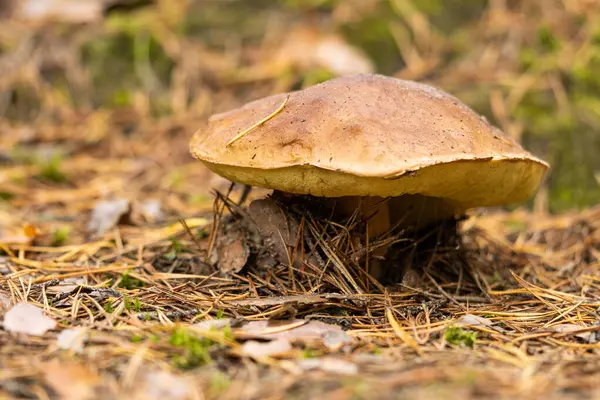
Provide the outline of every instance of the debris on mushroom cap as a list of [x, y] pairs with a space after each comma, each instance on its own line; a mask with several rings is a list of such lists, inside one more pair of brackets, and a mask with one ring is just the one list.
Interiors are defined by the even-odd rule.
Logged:
[[[190, 145], [192, 154], [217, 173], [233, 181], [298, 194], [308, 194], [327, 197], [354, 196], [396, 196], [414, 194], [443, 198], [461, 208], [497, 205], [525, 200], [532, 195], [544, 177], [548, 164], [532, 155], [456, 98], [436, 88], [420, 83], [371, 74], [360, 74], [333, 79], [300, 91], [276, 95], [252, 102], [238, 109], [212, 116], [206, 129], [196, 133]], [[226, 145], [237, 135], [273, 113], [289, 97], [286, 104], [276, 115], [257, 126], [231, 145]]]

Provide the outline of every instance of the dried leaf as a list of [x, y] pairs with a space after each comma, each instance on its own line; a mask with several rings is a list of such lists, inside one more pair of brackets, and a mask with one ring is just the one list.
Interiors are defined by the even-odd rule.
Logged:
[[275, 356], [280, 355], [287, 353], [293, 349], [290, 342], [288, 339], [280, 338], [269, 342], [248, 341], [244, 343], [241, 349], [242, 354], [253, 357], [258, 358]]
[[47, 331], [56, 327], [56, 321], [45, 315], [41, 309], [29, 303], [18, 303], [5, 314], [4, 321], [4, 329], [9, 332], [26, 334], [40, 336], [46, 333]]
[[549, 332], [562, 333], [574, 333], [574, 336], [586, 342], [591, 343], [596, 343], [597, 339], [596, 337], [597, 331], [587, 331], [576, 333], [573, 332], [581, 331], [585, 329], [586, 327], [580, 325], [572, 324], [560, 324], [554, 325], [543, 330]]
[[226, 274], [238, 273], [245, 266], [250, 254], [250, 250], [246, 238], [244, 229], [234, 228], [219, 238], [218, 251], [218, 266], [221, 273]]
[[486, 318], [471, 314], [465, 314], [459, 319], [455, 323], [456, 325], [467, 326], [489, 328], [493, 326], [493, 322]]
[[331, 325], [320, 321], [312, 320], [309, 321], [298, 319], [297, 320], [281, 321], [251, 321], [245, 324], [240, 328], [234, 330], [234, 334], [239, 337], [246, 338], [250, 338], [269, 339], [273, 340], [280, 339], [286, 339], [292, 342], [299, 342], [304, 343], [315, 342], [319, 342], [330, 348], [337, 348], [351, 343], [355, 340], [350, 336], [337, 325]]
[[61, 281], [59, 285], [47, 286], [47, 293], [64, 293], [71, 292], [82, 286], [86, 284], [86, 279], [79, 277], [74, 277], [72, 278], [66, 278]]
[[564, 333], [568, 333], [586, 328], [579, 325], [566, 323], [565, 324], [561, 324], [553, 325], [547, 328], [543, 329], [543, 330], [547, 332]]
[[91, 219], [88, 225], [89, 232], [96, 236], [102, 236], [107, 231], [117, 225], [122, 217], [128, 213], [130, 209], [130, 202], [126, 199], [118, 199], [114, 200], [101, 201], [96, 203], [92, 211]]
[[157, 222], [163, 218], [163, 213], [161, 209], [162, 205], [160, 200], [156, 199], [147, 199], [141, 202], [134, 202], [132, 208], [132, 218], [137, 223], [139, 219], [139, 223], [148, 222], [153, 223]]
[[241, 306], [259, 306], [257, 307], [266, 306], [282, 305], [293, 304], [313, 304], [324, 303], [328, 301], [327, 296], [316, 294], [308, 294], [304, 295], [278, 296], [245, 299], [241, 300], [236, 300], [230, 301], [230, 304]]
[[271, 253], [275, 255], [277, 262], [286, 264], [289, 263], [290, 251], [295, 245], [299, 229], [299, 225], [295, 219], [283, 212], [274, 199], [259, 199], [251, 202], [248, 208], [248, 212], [257, 227], [263, 241], [264, 246], [269, 249]]
[[60, 349], [73, 351], [77, 353], [82, 353], [84, 345], [88, 337], [88, 333], [87, 329], [83, 328], [73, 328], [64, 330], [58, 335], [57, 340], [57, 344]]

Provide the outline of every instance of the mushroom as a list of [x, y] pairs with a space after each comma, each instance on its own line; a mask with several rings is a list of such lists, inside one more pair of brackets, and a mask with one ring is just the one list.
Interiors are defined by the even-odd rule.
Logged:
[[190, 145], [191, 153], [216, 173], [234, 182], [271, 189], [293, 195], [309, 195], [326, 198], [323, 204], [335, 204], [336, 210], [347, 216], [358, 208], [364, 215], [376, 214], [369, 221], [369, 237], [380, 235], [399, 221], [422, 226], [463, 213], [470, 208], [503, 205], [526, 200], [536, 191], [549, 167], [547, 163], [532, 155], [456, 98], [436, 88], [420, 83], [372, 74], [360, 74], [341, 77], [295, 92], [275, 95], [251, 102], [237, 109], [212, 116], [207, 127], [194, 135]]

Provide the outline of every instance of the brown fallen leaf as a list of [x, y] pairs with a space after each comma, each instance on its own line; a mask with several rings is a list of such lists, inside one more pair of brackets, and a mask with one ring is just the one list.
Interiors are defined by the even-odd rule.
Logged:
[[217, 250], [218, 256], [218, 266], [221, 273], [227, 275], [240, 272], [245, 265], [250, 255], [250, 249], [247, 242], [244, 230], [238, 227], [232, 226], [230, 230], [220, 237]]
[[[251, 202], [248, 208], [248, 213], [259, 232], [261, 237], [264, 250], [259, 253], [257, 263], [260, 265], [271, 265], [270, 259], [282, 264], [289, 264], [291, 260], [297, 268], [302, 266], [303, 262], [306, 262], [317, 265], [318, 261], [314, 255], [310, 255], [308, 260], [303, 260], [303, 255], [305, 255], [301, 246], [296, 246], [300, 229], [299, 223], [291, 216], [283, 212], [275, 200], [271, 198], [255, 200]], [[296, 253], [293, 252], [296, 247]]]
[[29, 303], [19, 303], [14, 306], [5, 314], [3, 324], [6, 331], [14, 333], [20, 333], [38, 336], [44, 335], [47, 331], [56, 328], [56, 321], [45, 315], [41, 309]]
[[301, 262], [300, 258], [291, 255], [291, 249], [293, 249], [296, 242], [299, 229], [299, 223], [294, 219], [286, 215], [272, 198], [253, 200], [248, 207], [248, 212], [253, 221], [256, 225], [261, 236], [264, 246], [269, 249], [279, 263], [288, 264], [290, 257], [294, 257], [298, 267]]

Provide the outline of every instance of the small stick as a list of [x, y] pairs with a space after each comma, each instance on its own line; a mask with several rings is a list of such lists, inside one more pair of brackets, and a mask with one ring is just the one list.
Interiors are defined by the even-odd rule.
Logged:
[[237, 204], [238, 206], [242, 206], [242, 205], [247, 199], [252, 189], [252, 186], [248, 185], [244, 185], [244, 188], [240, 198]]
[[280, 106], [272, 113], [266, 117], [239, 133], [226, 144], [226, 147], [228, 147], [248, 133], [269, 120], [282, 111], [289, 99], [290, 95], [287, 96]]

